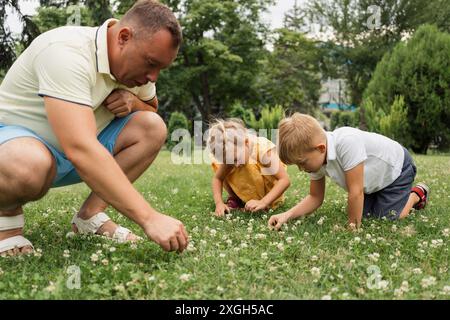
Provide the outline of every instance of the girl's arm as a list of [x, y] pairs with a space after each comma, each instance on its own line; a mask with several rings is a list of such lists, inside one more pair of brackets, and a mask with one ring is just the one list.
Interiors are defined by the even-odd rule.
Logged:
[[290, 184], [290, 180], [285, 167], [280, 160], [276, 152], [272, 149], [265, 154], [265, 158], [262, 162], [264, 166], [261, 173], [267, 173], [264, 171], [271, 171], [276, 173], [274, 175], [277, 180], [274, 186], [261, 200], [266, 207], [268, 207], [277, 199], [289, 188]]
[[223, 216], [226, 210], [228, 213], [230, 210], [224, 203], [222, 197], [223, 186], [223, 182], [228, 174], [229, 174], [233, 167], [228, 165], [223, 164], [219, 164], [216, 172], [212, 179], [212, 186], [213, 196], [216, 207], [215, 212], [217, 216]]

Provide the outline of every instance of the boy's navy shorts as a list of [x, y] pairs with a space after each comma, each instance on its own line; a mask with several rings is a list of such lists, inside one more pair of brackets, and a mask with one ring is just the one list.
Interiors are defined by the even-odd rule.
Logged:
[[401, 174], [394, 182], [385, 188], [377, 192], [370, 194], [364, 194], [364, 204], [363, 213], [364, 217], [369, 217], [380, 218], [385, 217], [392, 220], [398, 219], [401, 212], [407, 203], [416, 174], [417, 170], [412, 158], [410, 154], [406, 148], [404, 148], [405, 155]]

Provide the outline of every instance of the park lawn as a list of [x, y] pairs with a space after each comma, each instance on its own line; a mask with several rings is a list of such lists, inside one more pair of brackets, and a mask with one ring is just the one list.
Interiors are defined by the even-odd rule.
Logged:
[[[418, 172], [417, 181], [425, 181], [432, 189], [431, 199], [426, 210], [416, 212], [404, 221], [364, 220], [360, 232], [352, 233], [344, 229], [346, 221], [346, 193], [328, 181], [325, 204], [314, 215], [291, 222], [280, 232], [270, 231], [266, 224], [271, 213], [255, 214], [236, 212], [222, 219], [213, 216], [214, 206], [210, 189], [211, 170], [208, 165], [173, 165], [169, 151], [164, 151], [159, 155], [154, 164], [134, 185], [154, 207], [183, 221], [191, 237], [190, 249], [182, 254], [163, 252], [154, 242], [146, 241], [136, 246], [117, 244], [99, 237], [68, 237], [71, 217], [87, 195], [89, 190], [84, 184], [51, 190], [45, 198], [25, 206], [26, 220], [25, 236], [32, 241], [37, 251], [31, 257], [0, 258], [0, 299], [301, 299], [450, 299], [449, 246], [450, 220], [450, 156], [415, 156]], [[291, 166], [289, 170], [292, 184], [288, 191], [286, 204], [275, 212], [283, 212], [308, 193], [308, 176]], [[114, 220], [143, 236], [141, 229], [114, 210], [107, 211]], [[78, 267], [81, 272], [78, 278], [76, 271]], [[382, 277], [377, 281], [378, 270]], [[77, 290], [77, 278], [81, 281]]]

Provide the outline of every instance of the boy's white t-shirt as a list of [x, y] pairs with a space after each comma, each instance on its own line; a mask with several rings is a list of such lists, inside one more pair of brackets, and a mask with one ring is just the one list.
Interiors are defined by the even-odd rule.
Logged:
[[404, 158], [404, 149], [399, 143], [384, 136], [376, 133], [366, 132], [355, 128], [347, 127], [343, 127], [330, 132], [326, 132], [327, 140], [327, 162], [319, 171], [310, 174], [311, 180], [321, 180], [325, 175], [328, 176], [340, 186], [347, 190], [345, 176], [345, 172], [352, 169], [364, 161], [364, 194], [370, 194], [376, 192], [386, 187], [396, 180], [400, 175], [402, 170]]

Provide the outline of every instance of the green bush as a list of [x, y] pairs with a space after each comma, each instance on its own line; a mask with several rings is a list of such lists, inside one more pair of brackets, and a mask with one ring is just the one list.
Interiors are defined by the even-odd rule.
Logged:
[[[450, 134], [450, 73], [449, 63], [450, 59], [450, 34], [438, 31], [435, 26], [425, 25], [419, 28], [410, 40], [398, 44], [391, 53], [387, 53], [378, 65], [364, 94], [364, 105], [369, 105], [369, 113], [364, 110], [367, 123], [376, 121], [377, 118], [390, 117], [378, 123], [378, 132], [384, 131], [397, 136], [408, 144], [404, 145], [417, 153], [426, 153], [430, 143], [436, 143], [448, 141]], [[395, 124], [396, 128], [392, 128], [395, 119], [402, 120], [403, 125]], [[404, 96], [404, 102], [395, 101], [397, 96]], [[394, 106], [397, 110], [391, 110]], [[376, 127], [376, 123], [371, 126]], [[404, 106], [400, 107], [403, 102]]]
[[381, 109], [376, 110], [376, 109], [370, 99], [366, 101], [364, 105], [365, 111], [365, 118], [369, 131], [380, 133], [397, 141], [405, 146], [409, 146], [411, 143], [409, 133], [410, 129], [407, 116], [408, 111], [405, 105], [404, 98], [403, 96], [396, 96], [394, 101], [389, 109], [389, 113], [387, 114]]
[[260, 116], [258, 120], [254, 113], [251, 109], [246, 109], [239, 103], [235, 103], [228, 114], [229, 117], [242, 119], [248, 128], [252, 129], [258, 132], [261, 130], [261, 134], [267, 134], [267, 139], [272, 139], [271, 129], [277, 129], [279, 123], [285, 116], [285, 111], [281, 105], [277, 105], [273, 107], [266, 106], [262, 108]]
[[357, 111], [351, 112], [353, 111], [336, 111], [331, 114], [330, 124], [331, 128], [331, 130], [342, 127], [346, 126], [351, 127], [358, 127], [359, 125], [359, 112]]
[[171, 150], [175, 145], [180, 143], [176, 141], [172, 141], [171, 137], [173, 132], [178, 129], [184, 129], [189, 131], [190, 126], [189, 122], [187, 118], [183, 113], [179, 112], [173, 112], [170, 116], [168, 126], [168, 135], [166, 145], [169, 150]]

